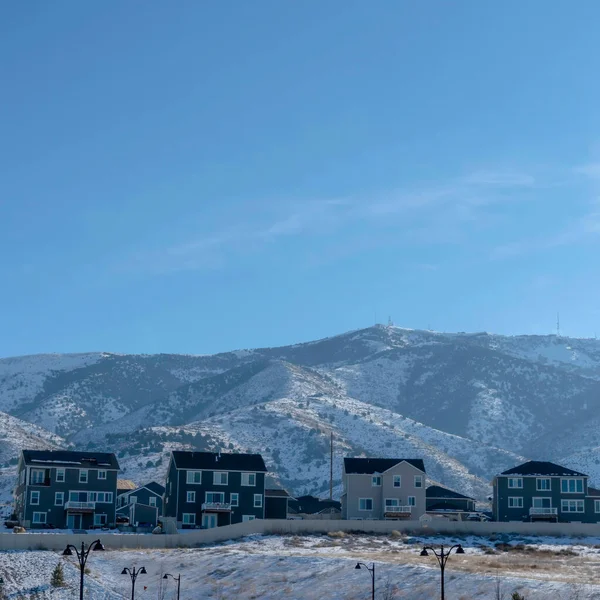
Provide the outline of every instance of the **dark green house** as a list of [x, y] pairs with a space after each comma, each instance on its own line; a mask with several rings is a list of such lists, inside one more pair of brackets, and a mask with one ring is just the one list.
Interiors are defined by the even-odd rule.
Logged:
[[265, 518], [265, 475], [267, 471], [263, 458], [258, 454], [242, 454], [203, 452], [172, 451], [167, 474], [164, 502], [164, 517], [175, 518], [178, 528], [209, 528]]
[[540, 520], [560, 522], [576, 522], [595, 523], [600, 521], [600, 493], [588, 485], [588, 475], [547, 461], [530, 461], [505, 471], [493, 479], [493, 518], [497, 521], [536, 521]]
[[18, 477], [15, 492], [15, 512], [21, 525], [27, 528], [38, 529], [51, 527], [61, 529], [88, 529], [115, 526], [115, 506], [119, 466], [114, 453], [86, 452], [58, 450], [23, 450], [18, 463]]
[[474, 512], [476, 503], [474, 499], [444, 487], [436, 485], [432, 485], [426, 488], [426, 508], [427, 512]]

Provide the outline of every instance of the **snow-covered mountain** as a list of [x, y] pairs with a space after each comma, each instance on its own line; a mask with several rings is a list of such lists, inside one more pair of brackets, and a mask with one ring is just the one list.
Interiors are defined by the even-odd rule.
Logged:
[[[487, 496], [492, 475], [526, 458], [555, 460], [589, 473], [600, 485], [600, 341], [549, 336], [503, 336], [487, 334], [444, 333], [377, 326], [317, 341], [278, 348], [244, 350], [209, 356], [171, 355], [125, 355], [102, 353], [27, 356], [0, 360], [0, 409], [22, 422], [37, 425], [34, 435], [41, 443], [115, 449], [127, 477], [140, 480], [163, 475], [170, 448], [224, 449], [262, 452], [273, 470], [273, 476], [296, 493], [325, 491], [328, 487], [329, 434], [334, 434], [338, 490], [343, 455], [423, 456], [431, 478], [482, 499]], [[24, 435], [3, 450], [6, 464], [15, 456], [18, 448], [34, 442]]]

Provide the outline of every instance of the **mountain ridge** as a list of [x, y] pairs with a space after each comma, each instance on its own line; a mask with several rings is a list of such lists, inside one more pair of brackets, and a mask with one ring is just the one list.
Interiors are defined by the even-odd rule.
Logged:
[[[600, 420], [594, 417], [600, 407], [600, 343], [596, 339], [533, 335], [507, 336], [485, 333], [446, 333], [379, 325], [307, 342], [274, 348], [243, 349], [211, 355], [94, 353], [42, 354], [0, 359], [0, 411], [45, 430], [40, 443], [47, 443], [53, 434], [63, 445], [110, 448], [117, 452], [127, 478], [161, 476], [169, 448], [190, 448], [264, 452], [273, 467], [272, 477], [295, 493], [323, 493], [328, 487], [328, 435], [335, 434], [338, 488], [341, 454], [397, 455], [401, 450], [421, 453], [431, 464], [432, 477], [483, 500], [488, 494], [492, 475], [526, 457], [570, 461], [573, 469], [584, 465], [594, 480], [600, 482]], [[14, 440], [5, 457], [16, 449]]]

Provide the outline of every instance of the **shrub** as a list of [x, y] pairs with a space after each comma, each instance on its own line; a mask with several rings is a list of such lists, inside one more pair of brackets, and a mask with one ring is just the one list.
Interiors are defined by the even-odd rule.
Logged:
[[65, 586], [64, 575], [62, 564], [59, 562], [56, 566], [52, 573], [51, 580], [51, 585], [56, 588]]

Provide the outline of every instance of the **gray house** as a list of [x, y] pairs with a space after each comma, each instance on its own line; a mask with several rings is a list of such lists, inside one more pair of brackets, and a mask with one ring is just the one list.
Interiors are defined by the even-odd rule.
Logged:
[[267, 471], [263, 458], [257, 454], [238, 454], [202, 452], [172, 451], [167, 474], [164, 510], [164, 517], [175, 518], [178, 528], [211, 528], [265, 517], [265, 475]]
[[115, 523], [115, 509], [117, 477], [119, 467], [115, 454], [92, 452], [23, 450], [18, 463], [18, 478], [15, 493], [15, 511], [19, 521], [24, 527], [38, 528], [51, 527], [73, 529], [87, 529], [106, 526], [113, 527]]
[[120, 492], [117, 497], [117, 516], [126, 517], [131, 525], [142, 524], [156, 526], [159, 518], [163, 513], [163, 496], [165, 491], [165, 487], [153, 481], [132, 490], [125, 490]]
[[426, 512], [426, 477], [423, 459], [389, 458], [345, 458], [343, 468], [342, 518], [346, 519], [407, 520], [416, 520]]
[[597, 491], [588, 486], [588, 475], [550, 462], [540, 461], [530, 461], [498, 474], [493, 480], [493, 518], [498, 521], [525, 521], [544, 520], [566, 522], [581, 522], [594, 523], [600, 521], [600, 498]]

